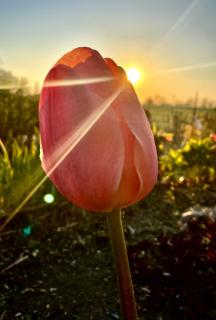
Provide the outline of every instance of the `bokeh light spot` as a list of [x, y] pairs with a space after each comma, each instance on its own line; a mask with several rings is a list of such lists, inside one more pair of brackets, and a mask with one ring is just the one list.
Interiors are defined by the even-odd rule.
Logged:
[[54, 196], [53, 195], [49, 193], [50, 194], [45, 194], [43, 198], [44, 202], [49, 203], [47, 204], [54, 202]]

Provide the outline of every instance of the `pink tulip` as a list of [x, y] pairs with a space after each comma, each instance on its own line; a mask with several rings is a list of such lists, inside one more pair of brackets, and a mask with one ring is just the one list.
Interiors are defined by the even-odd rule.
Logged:
[[[42, 165], [45, 171], [49, 175], [50, 164], [54, 164], [53, 155], [57, 153], [57, 148], [62, 145], [68, 136], [72, 136], [89, 115], [96, 110], [112, 95], [120, 89], [120, 92], [110, 106], [72, 151], [64, 159], [50, 175], [50, 178], [59, 191], [71, 202], [84, 209], [95, 211], [110, 211], [117, 208], [124, 208], [142, 199], [151, 191], [157, 180], [157, 155], [153, 136], [145, 113], [139, 102], [131, 83], [128, 81], [122, 68], [118, 67], [111, 59], [105, 59], [96, 51], [89, 48], [77, 48], [66, 54], [55, 64], [46, 77], [40, 100], [39, 115], [42, 152], [43, 150]], [[60, 86], [60, 81], [83, 79], [83, 83], [87, 79], [96, 79], [102, 79], [102, 82], [91, 83], [87, 80], [85, 84]], [[57, 81], [55, 86], [46, 86], [46, 82]]]

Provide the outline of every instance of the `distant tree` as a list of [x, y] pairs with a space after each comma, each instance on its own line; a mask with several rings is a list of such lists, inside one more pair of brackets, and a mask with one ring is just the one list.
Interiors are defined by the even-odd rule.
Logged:
[[7, 71], [1, 68], [0, 71], [0, 85], [1, 87], [6, 86], [6, 87], [9, 86], [17, 86], [19, 81], [17, 77], [16, 77], [9, 71]]
[[24, 77], [19, 78], [13, 75], [14, 74], [10, 71], [5, 70], [1, 68], [0, 69], [0, 89], [19, 89], [21, 88], [27, 95], [28, 93], [28, 80]]

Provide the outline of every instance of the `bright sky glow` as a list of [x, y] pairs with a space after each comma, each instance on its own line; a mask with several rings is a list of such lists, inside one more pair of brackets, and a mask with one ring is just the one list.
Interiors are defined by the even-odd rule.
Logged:
[[137, 69], [133, 67], [134, 68], [130, 68], [126, 71], [127, 75], [127, 76], [129, 80], [132, 84], [136, 84], [140, 79], [141, 78], [141, 74], [138, 69]]
[[[188, 98], [197, 93], [202, 97], [216, 98], [215, 82], [216, 76], [216, 69], [214, 65], [205, 68], [200, 64], [208, 64], [216, 59], [216, 21], [215, 17], [216, 7], [216, 0], [151, 0], [118, 0], [102, 1], [94, 0], [90, 1], [48, 0], [44, 1], [40, 0], [36, 1], [23, 0], [19, 1], [6, 1], [0, 0], [0, 37], [1, 41], [0, 56], [0, 68], [11, 71], [18, 77], [25, 77], [29, 80], [29, 84], [33, 89], [34, 83], [38, 83], [39, 90], [48, 71], [64, 53], [80, 46], [89, 46], [96, 49], [105, 57], [110, 57], [125, 69], [129, 66], [138, 66], [138, 70], [141, 71], [141, 77], [136, 86], [136, 90], [141, 100], [150, 96], [159, 95], [169, 98], [175, 97], [181, 99]], [[192, 65], [201, 67], [188, 69], [187, 78], [183, 72], [174, 72], [147, 78], [143, 81], [143, 70], [150, 74], [156, 75], [160, 70], [171, 70]]]

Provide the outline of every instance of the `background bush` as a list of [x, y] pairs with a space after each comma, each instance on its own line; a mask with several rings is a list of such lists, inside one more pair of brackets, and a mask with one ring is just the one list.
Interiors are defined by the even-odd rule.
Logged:
[[35, 128], [38, 128], [38, 115], [37, 117], [38, 109], [38, 95], [25, 95], [21, 89], [15, 92], [12, 92], [8, 90], [0, 90], [0, 137], [3, 142], [7, 143], [19, 136], [23, 137], [31, 140], [31, 136], [35, 133]]
[[[213, 129], [213, 124], [216, 120], [213, 116], [211, 119], [211, 125], [207, 128], [208, 136], [201, 138], [204, 132], [191, 131], [191, 135], [177, 139], [175, 137], [176, 132], [166, 132], [159, 128], [154, 115], [147, 112], [153, 129], [159, 157], [159, 178], [158, 183], [152, 194], [145, 200], [145, 204], [153, 207], [157, 201], [162, 202], [161, 205], [170, 206], [169, 211], [182, 210], [187, 207], [199, 203], [205, 205], [214, 205], [215, 201], [215, 195], [214, 191], [216, 186], [215, 167], [216, 160], [215, 137]], [[43, 172], [41, 168], [39, 156], [38, 109], [38, 103], [39, 97], [36, 95], [27, 95], [21, 90], [14, 92], [7, 90], [0, 90], [0, 139], [1, 137], [0, 149], [0, 216], [6, 215], [13, 210], [34, 187], [40, 180], [43, 176]], [[27, 206], [43, 204], [43, 196], [47, 193], [55, 193], [55, 201], [60, 203], [63, 201], [49, 181], [47, 180], [45, 184], [37, 191], [31, 199]], [[173, 110], [171, 114], [174, 118], [173, 123], [175, 123], [176, 116]], [[206, 118], [206, 113], [204, 113], [205, 118], [201, 119], [204, 123]], [[186, 120], [183, 116], [181, 125]], [[178, 115], [178, 121], [181, 122], [181, 118]], [[134, 206], [131, 211], [136, 210]], [[153, 102], [150, 107], [153, 108]]]

